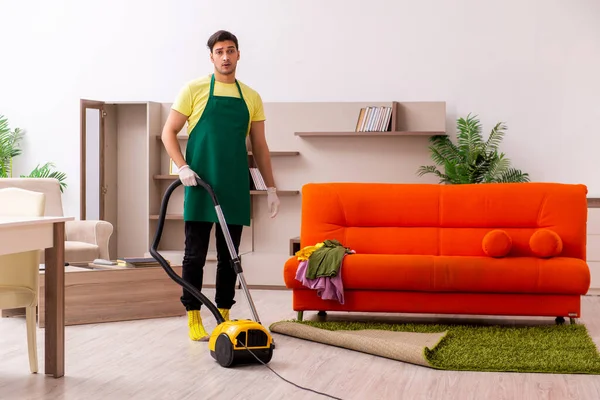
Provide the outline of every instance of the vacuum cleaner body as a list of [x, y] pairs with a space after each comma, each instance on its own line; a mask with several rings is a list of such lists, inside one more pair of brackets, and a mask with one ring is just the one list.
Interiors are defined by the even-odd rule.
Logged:
[[259, 361], [266, 364], [271, 360], [273, 354], [274, 344], [270, 332], [259, 323], [251, 320], [232, 320], [219, 324], [212, 332], [208, 344], [211, 356], [223, 367], [230, 367], [235, 365], [255, 363]]
[[241, 364], [267, 363], [271, 360], [275, 344], [269, 331], [261, 324], [244, 277], [240, 259], [235, 250], [223, 213], [212, 188], [201, 179], [197, 177], [197, 183], [208, 191], [214, 203], [216, 212], [226, 240], [231, 257], [231, 263], [245, 293], [255, 320], [237, 320], [225, 321], [215, 305], [196, 288], [176, 274], [167, 262], [157, 250], [164, 225], [168, 201], [172, 192], [181, 184], [181, 180], [177, 179], [167, 188], [161, 206], [155, 237], [149, 252], [159, 263], [172, 279], [187, 290], [211, 311], [218, 323], [209, 339], [209, 348], [211, 356], [223, 367], [228, 367]]

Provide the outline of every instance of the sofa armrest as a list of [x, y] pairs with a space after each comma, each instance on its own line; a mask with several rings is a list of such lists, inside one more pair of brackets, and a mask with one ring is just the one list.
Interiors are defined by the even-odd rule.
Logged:
[[65, 241], [78, 241], [97, 245], [99, 248], [99, 257], [105, 259], [109, 259], [109, 240], [113, 232], [113, 225], [107, 221], [93, 220], [78, 220], [74, 221], [67, 221], [65, 224]]
[[285, 285], [289, 289], [293, 289], [304, 288], [300, 281], [296, 280], [296, 276], [300, 262], [296, 256], [292, 256], [287, 259], [284, 266], [283, 276]]

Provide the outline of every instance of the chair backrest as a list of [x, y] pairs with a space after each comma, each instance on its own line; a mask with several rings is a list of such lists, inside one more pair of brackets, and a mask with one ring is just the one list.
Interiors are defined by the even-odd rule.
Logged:
[[0, 189], [7, 188], [20, 188], [30, 191], [39, 192], [45, 194], [45, 207], [43, 216], [63, 216], [62, 194], [60, 190], [60, 184], [58, 180], [54, 178], [0, 178]]
[[[28, 288], [37, 294], [39, 282], [39, 277], [40, 250], [4, 255], [0, 256], [0, 287], [24, 287]], [[14, 187], [8, 188], [0, 189], [0, 219], [4, 216], [44, 216], [46, 194]]]
[[45, 209], [45, 194], [38, 192], [23, 189], [15, 187], [10, 187], [8, 188], [0, 189], [0, 217], [5, 216], [43, 216]]

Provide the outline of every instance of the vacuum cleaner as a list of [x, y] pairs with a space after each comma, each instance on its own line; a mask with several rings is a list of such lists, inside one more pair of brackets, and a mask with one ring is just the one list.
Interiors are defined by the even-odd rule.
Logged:
[[254, 320], [237, 320], [225, 321], [215, 305], [197, 289], [173, 271], [170, 265], [161, 255], [158, 250], [164, 224], [168, 202], [173, 191], [183, 183], [178, 178], [167, 189], [162, 200], [155, 237], [149, 252], [159, 263], [172, 279], [187, 290], [209, 309], [216, 319], [218, 324], [211, 334], [208, 344], [211, 356], [223, 367], [227, 368], [235, 365], [259, 363], [267, 364], [271, 360], [275, 346], [273, 339], [270, 333], [261, 323], [244, 277], [240, 259], [236, 251], [227, 226], [226, 221], [217, 198], [211, 186], [201, 178], [197, 177], [198, 184], [208, 191], [214, 204], [216, 213], [230, 252], [232, 264], [250, 305]]

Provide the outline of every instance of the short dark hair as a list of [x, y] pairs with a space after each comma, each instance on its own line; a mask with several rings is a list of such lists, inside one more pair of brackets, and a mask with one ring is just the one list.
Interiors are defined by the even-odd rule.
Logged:
[[214, 47], [217, 42], [226, 41], [232, 41], [235, 43], [236, 49], [239, 49], [238, 40], [236, 36], [230, 32], [223, 30], [219, 30], [210, 36], [207, 42], [207, 46], [212, 53]]

